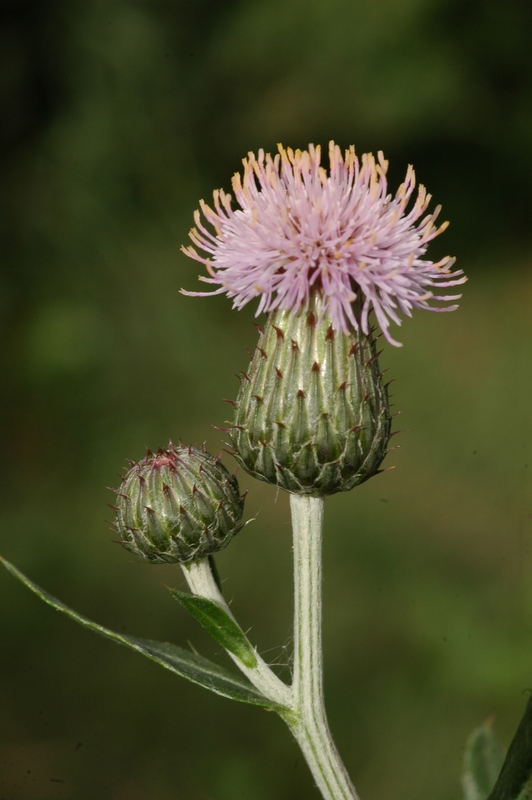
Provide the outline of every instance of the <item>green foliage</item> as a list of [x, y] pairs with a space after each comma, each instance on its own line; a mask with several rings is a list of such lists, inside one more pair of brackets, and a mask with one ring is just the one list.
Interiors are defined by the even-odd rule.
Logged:
[[[4, 559], [0, 557], [0, 563], [23, 584], [49, 605], [65, 614], [83, 626], [104, 637], [135, 650], [178, 675], [215, 693], [234, 700], [274, 710], [275, 706], [239, 675], [230, 673], [207, 659], [167, 642], [158, 642], [119, 634], [93, 622], [65, 605], [32, 582], [15, 567]], [[227, 623], [227, 616], [219, 608], [220, 614], [213, 612], [208, 601], [195, 605], [176, 596], [181, 593], [174, 595], [207, 627], [206, 621], [210, 619], [213, 623], [208, 631], [213, 635], [213, 625], [216, 625], [219, 633], [214, 637], [232, 642], [232, 647], [240, 652], [244, 650], [235, 633]], [[246, 658], [251, 661], [249, 654], [243, 653]], [[220, 620], [222, 614], [226, 619]]]
[[532, 696], [528, 701], [525, 711], [510, 746], [502, 769], [493, 790], [489, 796], [488, 800], [528, 800], [532, 793]]
[[224, 610], [208, 599], [170, 588], [170, 592], [174, 598], [180, 602], [182, 606], [188, 610], [209, 634], [213, 638], [221, 645], [235, 655], [249, 668], [255, 668], [257, 660], [253, 649], [239, 627]]
[[505, 759], [503, 749], [493, 734], [491, 721], [476, 729], [469, 738], [466, 748], [462, 781], [464, 800], [528, 800], [532, 795], [532, 699], [529, 700]]
[[464, 800], [486, 800], [493, 788], [502, 766], [504, 759], [504, 750], [493, 734], [491, 721], [474, 730], [467, 742], [464, 760], [464, 769], [462, 779], [462, 786], [464, 794]]

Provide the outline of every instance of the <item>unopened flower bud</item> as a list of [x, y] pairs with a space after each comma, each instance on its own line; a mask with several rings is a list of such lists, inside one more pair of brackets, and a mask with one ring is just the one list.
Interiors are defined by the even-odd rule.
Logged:
[[115, 528], [125, 548], [139, 557], [153, 563], [183, 563], [204, 558], [225, 547], [242, 526], [241, 520], [245, 497], [240, 495], [236, 478], [230, 474], [219, 460], [202, 449], [170, 443], [166, 450], [161, 449], [155, 454], [148, 452], [145, 458], [131, 467], [124, 477], [117, 493], [116, 517]]
[[386, 453], [391, 427], [387, 394], [377, 362], [377, 352], [373, 336], [351, 326], [347, 332], [335, 329], [318, 292], [311, 296], [308, 309], [297, 312], [278, 310], [269, 314], [247, 373], [243, 373], [230, 435], [236, 460], [253, 476], [293, 493], [320, 496], [350, 490], [376, 473]]

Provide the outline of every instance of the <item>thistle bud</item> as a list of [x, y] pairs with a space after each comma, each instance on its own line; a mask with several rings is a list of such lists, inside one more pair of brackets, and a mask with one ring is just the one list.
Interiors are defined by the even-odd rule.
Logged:
[[243, 373], [230, 435], [236, 460], [253, 476], [291, 492], [312, 496], [321, 496], [350, 490], [376, 473], [386, 453], [391, 427], [387, 393], [379, 370], [376, 347], [371, 333], [367, 335], [351, 326], [347, 332], [335, 329], [318, 293], [313, 293], [308, 309], [297, 312], [277, 310], [269, 314], [247, 373]]
[[202, 449], [169, 443], [167, 450], [159, 449], [156, 455], [148, 451], [146, 457], [131, 467], [124, 477], [117, 494], [115, 529], [120, 536], [123, 546], [135, 555], [152, 563], [184, 563], [204, 558], [224, 548], [240, 529], [245, 497], [240, 495], [236, 478], [230, 474], [219, 460]]

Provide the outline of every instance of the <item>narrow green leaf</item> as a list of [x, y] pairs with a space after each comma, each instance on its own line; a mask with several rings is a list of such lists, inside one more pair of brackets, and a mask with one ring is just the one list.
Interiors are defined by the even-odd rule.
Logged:
[[184, 606], [213, 638], [228, 651], [232, 653], [246, 666], [254, 669], [257, 665], [256, 654], [236, 622], [221, 608], [215, 603], [203, 597], [194, 595], [170, 588], [171, 595]]
[[176, 674], [227, 698], [281, 712], [285, 710], [282, 706], [271, 702], [258, 691], [243, 677], [234, 674], [203, 657], [189, 652], [171, 643], [153, 641], [116, 633], [88, 619], [70, 608], [35, 584], [9, 562], [0, 557], [0, 561], [6, 569], [47, 604], [67, 615], [81, 625], [117, 643], [124, 645], [142, 654]]
[[488, 800], [528, 800], [532, 795], [532, 694], [528, 701], [522, 718], [507, 753], [502, 769]]
[[464, 770], [462, 778], [462, 784], [464, 795], [464, 800], [486, 800], [494, 786], [504, 760], [504, 750], [494, 736], [489, 722], [473, 731], [467, 742], [464, 758]]

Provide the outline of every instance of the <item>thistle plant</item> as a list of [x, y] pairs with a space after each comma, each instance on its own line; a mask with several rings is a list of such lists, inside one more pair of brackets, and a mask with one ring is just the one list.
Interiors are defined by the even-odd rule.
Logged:
[[[327, 722], [323, 694], [321, 583], [324, 504], [328, 495], [352, 489], [379, 473], [389, 447], [392, 420], [385, 378], [378, 364], [377, 340], [399, 347], [389, 329], [415, 310], [452, 311], [460, 295], [439, 293], [467, 280], [449, 256], [435, 263], [426, 257], [428, 244], [448, 226], [436, 222], [441, 208], [428, 212], [431, 196], [417, 183], [411, 166], [394, 196], [388, 192], [387, 163], [382, 154], [357, 156], [352, 146], [343, 154], [333, 142], [329, 145], [329, 170], [322, 166], [319, 146], [296, 152], [279, 146], [278, 155], [248, 154], [242, 175], [233, 176], [234, 196], [215, 190], [212, 207], [201, 201], [185, 254], [205, 265], [200, 280], [214, 287], [210, 292], [181, 291], [192, 297], [226, 293], [238, 310], [257, 297], [257, 315], [266, 314], [248, 370], [241, 374], [240, 392], [232, 402], [234, 414], [224, 429], [232, 455], [244, 471], [290, 494], [294, 560], [294, 646], [292, 680], [286, 684], [263, 660], [234, 617], [223, 596], [212, 557], [241, 531], [244, 502], [235, 475], [203, 448], [171, 444], [130, 465], [116, 491], [114, 529], [125, 549], [151, 564], [180, 564], [191, 592], [170, 588], [171, 594], [230, 655], [242, 676], [174, 645], [117, 634], [83, 617], [40, 589], [7, 561], [4, 565], [43, 600], [99, 634], [137, 650], [169, 670], [226, 697], [276, 711], [290, 728], [311, 770], [317, 788], [325, 800], [355, 800], [359, 797], [336, 749]], [[463, 783], [464, 800], [514, 800], [527, 796], [532, 768], [529, 741], [532, 724], [532, 705], [527, 711], [501, 771], [502, 755], [487, 727], [477, 730], [468, 742]]]

